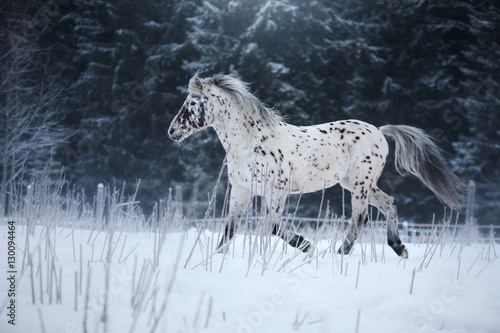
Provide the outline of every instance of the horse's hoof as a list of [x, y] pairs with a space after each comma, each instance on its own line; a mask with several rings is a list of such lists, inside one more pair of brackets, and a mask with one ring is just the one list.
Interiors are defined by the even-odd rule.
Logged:
[[340, 247], [337, 252], [337, 254], [342, 254], [342, 250], [344, 255], [350, 255], [352, 252], [353, 248], [352, 244], [348, 244], [350, 245], [345, 245]]
[[302, 252], [307, 253], [311, 250], [312, 247], [309, 241], [303, 241], [301, 245], [298, 247]]
[[222, 254], [226, 253], [229, 249], [228, 244], [226, 243], [224, 244], [219, 244], [219, 245], [216, 250], [216, 253], [221, 254]]
[[402, 251], [400, 255], [401, 258], [404, 259], [408, 259], [409, 255], [408, 256], [408, 252], [405, 246], [403, 244], [402, 249]]

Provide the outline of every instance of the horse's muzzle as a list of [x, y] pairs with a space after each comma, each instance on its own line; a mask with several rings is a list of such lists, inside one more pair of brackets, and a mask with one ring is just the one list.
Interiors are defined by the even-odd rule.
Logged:
[[174, 129], [175, 128], [170, 128], [168, 132], [169, 135], [171, 139], [178, 142], [182, 140], [182, 137], [179, 132]]
[[188, 136], [184, 128], [183, 127], [171, 126], [168, 131], [168, 133], [170, 137], [173, 141], [180, 142], [182, 141]]

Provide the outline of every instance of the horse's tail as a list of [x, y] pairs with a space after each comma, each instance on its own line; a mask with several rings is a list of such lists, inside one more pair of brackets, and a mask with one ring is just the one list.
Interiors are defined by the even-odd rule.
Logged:
[[395, 167], [401, 174], [400, 167], [417, 177], [432, 190], [441, 201], [453, 208], [458, 208], [462, 206], [462, 199], [459, 192], [467, 192], [467, 187], [464, 182], [451, 171], [447, 167], [438, 147], [429, 136], [422, 130], [414, 127], [401, 125], [387, 125], [379, 128], [383, 134], [394, 138], [395, 142]]

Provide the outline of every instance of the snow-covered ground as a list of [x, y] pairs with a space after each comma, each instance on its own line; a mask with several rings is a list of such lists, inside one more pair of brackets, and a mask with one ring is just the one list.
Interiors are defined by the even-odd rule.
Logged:
[[[462, 235], [436, 229], [431, 238], [425, 235], [405, 241], [411, 257], [402, 261], [383, 242], [382, 231], [374, 228], [355, 247], [351, 256], [340, 256], [334, 251], [341, 241], [328, 238], [328, 232], [324, 232], [313, 254], [308, 256], [288, 246], [275, 237], [266, 238], [239, 234], [226, 255], [213, 252], [219, 234], [202, 228], [179, 232], [127, 231], [94, 231], [78, 228], [47, 228], [39, 225], [28, 238], [25, 225], [16, 225], [17, 261], [15, 326], [8, 324], [7, 263], [8, 228], [5, 223], [0, 226], [1, 315], [0, 332], [47, 333], [84, 332], [354, 332], [500, 332], [500, 262], [497, 258], [498, 245], [491, 241], [474, 239], [470, 246]], [[29, 242], [28, 256], [24, 256], [27, 238]]]

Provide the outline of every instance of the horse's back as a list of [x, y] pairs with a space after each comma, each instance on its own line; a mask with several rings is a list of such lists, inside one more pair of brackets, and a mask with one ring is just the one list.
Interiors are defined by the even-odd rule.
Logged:
[[384, 136], [375, 126], [358, 120], [343, 120], [334, 122], [302, 127], [290, 125], [285, 126], [284, 131], [280, 136], [280, 140], [283, 145], [288, 147], [286, 156], [290, 159], [286, 162], [293, 166], [292, 170], [293, 178], [292, 194], [300, 191], [311, 192], [332, 186], [348, 176], [353, 169], [362, 168], [364, 163], [369, 164], [373, 163], [372, 168], [380, 172], [383, 167], [381, 161], [385, 162], [388, 150], [387, 143]]
[[385, 158], [388, 153], [388, 144], [382, 132], [375, 126], [359, 120], [349, 119], [351, 120], [344, 120], [311, 126], [309, 127], [317, 129], [320, 133], [333, 135], [332, 140], [337, 141], [337, 145], [340, 146], [345, 153], [350, 155], [350, 158], [358, 158], [361, 156], [371, 156], [372, 153]]

